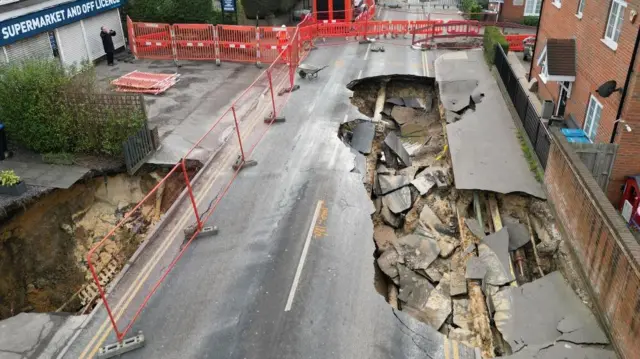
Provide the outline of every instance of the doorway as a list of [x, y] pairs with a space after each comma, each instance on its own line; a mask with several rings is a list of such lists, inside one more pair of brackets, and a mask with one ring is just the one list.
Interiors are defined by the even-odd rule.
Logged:
[[570, 96], [572, 84], [572, 82], [567, 81], [559, 83], [559, 89], [558, 104], [555, 113], [555, 117], [564, 117], [567, 101]]

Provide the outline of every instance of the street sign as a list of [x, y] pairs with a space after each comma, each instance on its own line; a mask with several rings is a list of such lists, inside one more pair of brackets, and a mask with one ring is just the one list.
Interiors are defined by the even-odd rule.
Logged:
[[227, 12], [234, 13], [236, 12], [236, 5], [235, 0], [221, 0], [222, 2], [222, 6], [223, 12]]

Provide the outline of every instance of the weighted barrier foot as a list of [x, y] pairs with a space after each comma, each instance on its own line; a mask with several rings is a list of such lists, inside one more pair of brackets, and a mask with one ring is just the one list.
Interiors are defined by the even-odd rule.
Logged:
[[140, 330], [136, 336], [129, 338], [125, 339], [121, 342], [110, 344], [100, 348], [96, 358], [100, 359], [106, 359], [114, 357], [131, 351], [142, 347], [145, 345], [145, 341], [144, 336]]
[[236, 160], [232, 166], [232, 169], [237, 171], [239, 169], [244, 169], [244, 168], [256, 166], [258, 164], [257, 161], [253, 160], [249, 160], [245, 159], [243, 162], [241, 154], [240, 156], [239, 154]]
[[286, 121], [286, 118], [281, 116], [277, 116], [277, 117], [266, 116], [264, 119], [264, 123], [282, 123]]
[[300, 86], [296, 84], [297, 85], [293, 85], [293, 87], [284, 88], [282, 89], [278, 92], [278, 96], [281, 96], [286, 93], [293, 92], [299, 89], [300, 87]]
[[[206, 226], [208, 227], [203, 227], [201, 231], [196, 235], [195, 239], [216, 235], [218, 234], [218, 226]], [[193, 236], [197, 229], [197, 224], [193, 224], [183, 230], [185, 242], [193, 237]]]

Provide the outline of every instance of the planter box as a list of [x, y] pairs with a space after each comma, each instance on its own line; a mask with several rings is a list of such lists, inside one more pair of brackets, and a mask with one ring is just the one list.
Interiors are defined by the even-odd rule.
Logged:
[[17, 184], [13, 186], [4, 186], [0, 185], [0, 195], [18, 196], [22, 195], [27, 189], [26, 185], [24, 181], [22, 181]]

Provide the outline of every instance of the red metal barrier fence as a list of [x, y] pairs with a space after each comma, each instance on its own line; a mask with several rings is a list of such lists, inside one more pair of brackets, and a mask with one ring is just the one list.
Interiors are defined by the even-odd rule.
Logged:
[[[308, 48], [302, 46], [300, 27], [291, 29], [291, 34], [287, 33], [289, 44], [284, 45], [284, 50], [273, 56], [272, 63], [233, 103], [212, 125], [209, 129], [168, 173], [134, 208], [127, 212], [121, 221], [87, 253], [88, 266], [94, 280], [118, 341], [121, 342], [131, 330], [133, 325], [152, 296], [166, 277], [173, 269], [193, 240], [202, 230], [205, 224], [215, 211], [219, 203], [226, 194], [243, 165], [250, 158], [255, 148], [278, 116], [290, 96], [289, 90], [293, 85], [295, 68], [308, 54]], [[193, 213], [188, 222], [195, 223], [195, 231], [160, 277], [150, 288], [143, 301], [129, 320], [123, 316], [125, 308], [114, 308], [108, 301], [104, 287], [106, 283], [101, 274], [104, 264], [99, 259], [111, 254], [105, 247], [112, 242], [114, 237], [127, 229], [134, 214], [155, 209], [157, 194], [171, 176], [183, 176]], [[134, 32], [137, 37], [134, 43], [139, 51], [141, 43], [159, 42], [160, 45], [142, 45], [142, 54], [156, 58], [162, 58], [160, 54], [172, 53], [172, 47], [179, 56], [194, 59], [232, 59], [236, 61], [249, 58], [252, 51], [257, 49], [257, 34], [255, 28], [242, 29], [233, 33], [239, 45], [244, 43], [245, 47], [233, 47], [234, 42], [226, 40], [221, 49], [237, 49], [237, 52], [210, 52], [218, 42], [219, 30], [226, 31], [225, 26], [197, 25], [173, 25], [133, 23], [128, 19], [130, 37]], [[201, 201], [209, 189], [196, 187], [188, 173], [186, 161], [205, 142], [218, 139], [222, 124], [233, 125], [238, 142], [236, 168], [231, 178], [213, 202], [204, 208], [198, 206], [199, 198]], [[255, 136], [248, 136], [257, 123], [261, 123], [263, 118], [267, 126]], [[290, 65], [282, 64], [289, 61]]]
[[[87, 254], [88, 266], [97, 287], [118, 341], [122, 341], [129, 332], [150, 299], [212, 215], [232, 184], [242, 166], [251, 156], [256, 146], [266, 133], [288, 100], [294, 81], [295, 68], [308, 54], [313, 40], [319, 37], [377, 36], [417, 34], [435, 34], [448, 29], [447, 24], [440, 21], [371, 21], [367, 15], [364, 20], [351, 23], [315, 21], [312, 17], [308, 17], [294, 28], [273, 28], [199, 24], [167, 24], [135, 23], [127, 19], [128, 31], [132, 52], [139, 58], [177, 60], [181, 59], [249, 62], [271, 62], [270, 66], [244, 91], [157, 185], [100, 241]], [[119, 324], [125, 308], [117, 308], [115, 313], [107, 299], [104, 287], [106, 283], [101, 277], [102, 265], [96, 262], [110, 251], [105, 248], [119, 232], [126, 229], [133, 215], [156, 207], [156, 195], [170, 177], [183, 175], [193, 212], [190, 222], [195, 223], [196, 229], [179, 253], [153, 285], [131, 319]], [[238, 167], [220, 194], [207, 208], [199, 208], [198, 203], [207, 192], [208, 188], [195, 188], [188, 174], [186, 160], [203, 143], [217, 137], [214, 132], [221, 129], [220, 123], [233, 124], [238, 143]], [[254, 119], [270, 118], [262, 132], [256, 137], [247, 136], [258, 123]], [[449, 25], [458, 28], [460, 24]]]

